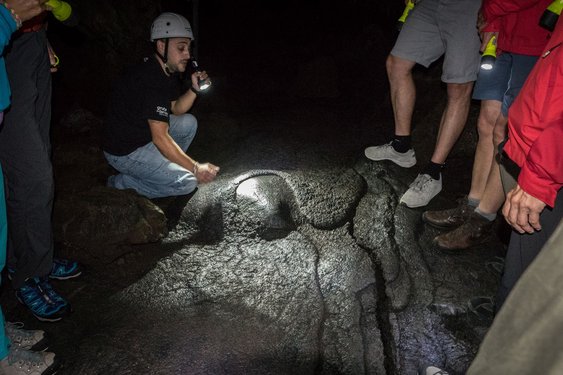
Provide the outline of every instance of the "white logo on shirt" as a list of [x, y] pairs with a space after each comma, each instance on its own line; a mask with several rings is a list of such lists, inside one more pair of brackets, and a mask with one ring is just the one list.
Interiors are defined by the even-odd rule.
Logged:
[[156, 111], [158, 114], [159, 115], [164, 117], [168, 117], [168, 112], [167, 108], [159, 106], [157, 106]]

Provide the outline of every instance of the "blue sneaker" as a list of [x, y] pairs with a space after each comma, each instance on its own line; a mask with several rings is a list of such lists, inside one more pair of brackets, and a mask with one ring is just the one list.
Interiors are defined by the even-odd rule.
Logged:
[[54, 258], [51, 272], [48, 278], [60, 280], [65, 280], [77, 277], [81, 275], [81, 270], [77, 262], [65, 259], [58, 258]]
[[54, 290], [50, 284], [47, 278], [31, 278], [25, 281], [25, 285], [16, 291], [16, 296], [19, 301], [30, 309], [34, 316], [41, 321], [51, 322], [55, 322], [60, 320], [70, 312], [70, 304]]

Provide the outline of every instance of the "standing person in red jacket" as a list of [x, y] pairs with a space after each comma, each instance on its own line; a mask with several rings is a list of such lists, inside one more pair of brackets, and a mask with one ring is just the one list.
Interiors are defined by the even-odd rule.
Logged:
[[495, 159], [497, 147], [506, 135], [506, 129], [508, 110], [521, 89], [528, 75], [549, 39], [549, 32], [539, 26], [538, 22], [543, 12], [552, 0], [484, 0], [481, 11], [479, 26], [483, 43], [482, 50], [493, 36], [497, 38], [497, 59], [492, 71], [481, 70], [474, 91], [473, 98], [482, 101], [478, 124], [479, 139], [475, 154], [471, 187], [468, 195], [456, 208], [438, 211], [428, 211], [423, 214], [424, 221], [433, 226], [452, 230], [436, 237], [435, 241], [440, 248], [451, 250], [456, 249], [464, 249], [484, 242], [490, 238], [495, 218], [505, 198], [501, 183], [498, 163]]
[[[559, 24], [524, 86], [522, 92], [509, 112], [508, 141], [504, 147], [502, 167], [503, 183], [513, 177], [515, 186], [507, 193], [503, 214], [508, 222], [516, 231], [512, 232], [506, 258], [503, 277], [496, 300], [498, 310], [520, 276], [537, 255], [560, 221], [563, 215], [563, 194], [561, 190], [563, 183], [563, 49], [563, 26], [560, 20]], [[518, 168], [510, 168], [514, 164]]]

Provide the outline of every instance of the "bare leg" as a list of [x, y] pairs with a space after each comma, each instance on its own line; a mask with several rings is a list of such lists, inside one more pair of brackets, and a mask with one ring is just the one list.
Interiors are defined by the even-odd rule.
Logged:
[[495, 153], [495, 146], [493, 142], [493, 133], [496, 121], [501, 114], [501, 102], [496, 100], [482, 100], [480, 110], [477, 126], [479, 137], [475, 153], [470, 192], [468, 193], [469, 198], [480, 201], [483, 195], [486, 183], [492, 167], [493, 160]]
[[414, 108], [416, 96], [416, 90], [412, 74], [412, 70], [416, 62], [406, 60], [389, 54], [386, 64], [387, 72], [390, 85], [390, 92], [392, 105], [394, 114], [395, 126], [395, 134], [405, 136], [410, 135], [411, 131], [411, 124]]
[[470, 105], [470, 96], [473, 86], [473, 82], [460, 84], [448, 83], [447, 88], [448, 98], [446, 106], [441, 119], [437, 141], [431, 161], [438, 164], [443, 164], [461, 133], [465, 125]]
[[[482, 197], [478, 207], [483, 213], [492, 214], [497, 212], [503, 204], [505, 198], [500, 176], [499, 164], [493, 160]], [[505, 136], [506, 132], [507, 118], [500, 114], [495, 124], [493, 140], [495, 147], [495, 154], [496, 156], [498, 146]]]

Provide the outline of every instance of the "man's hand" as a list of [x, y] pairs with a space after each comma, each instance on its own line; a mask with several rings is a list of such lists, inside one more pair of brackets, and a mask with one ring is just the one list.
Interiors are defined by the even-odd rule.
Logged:
[[199, 82], [201, 81], [205, 81], [209, 80], [209, 77], [206, 71], [196, 71], [191, 75], [192, 87], [197, 91], [201, 91], [200, 89]]
[[480, 51], [482, 54], [485, 50], [487, 46], [487, 45], [493, 36], [495, 36], [497, 39], [498, 41], [498, 32], [481, 32], [480, 35], [482, 41], [480, 49]]
[[516, 187], [507, 193], [506, 200], [502, 212], [509, 224], [520, 233], [533, 233], [541, 230], [540, 219], [540, 214], [546, 206], [546, 204], [540, 200], [528, 194], [518, 185]]
[[194, 174], [199, 182], [204, 183], [210, 182], [214, 180], [220, 168], [210, 163], [205, 163], [201, 164], [197, 163], [194, 169]]
[[45, 8], [44, 3], [48, 0], [6, 0], [6, 2], [11, 9], [16, 13], [23, 22], [32, 18], [36, 16], [42, 12]]

